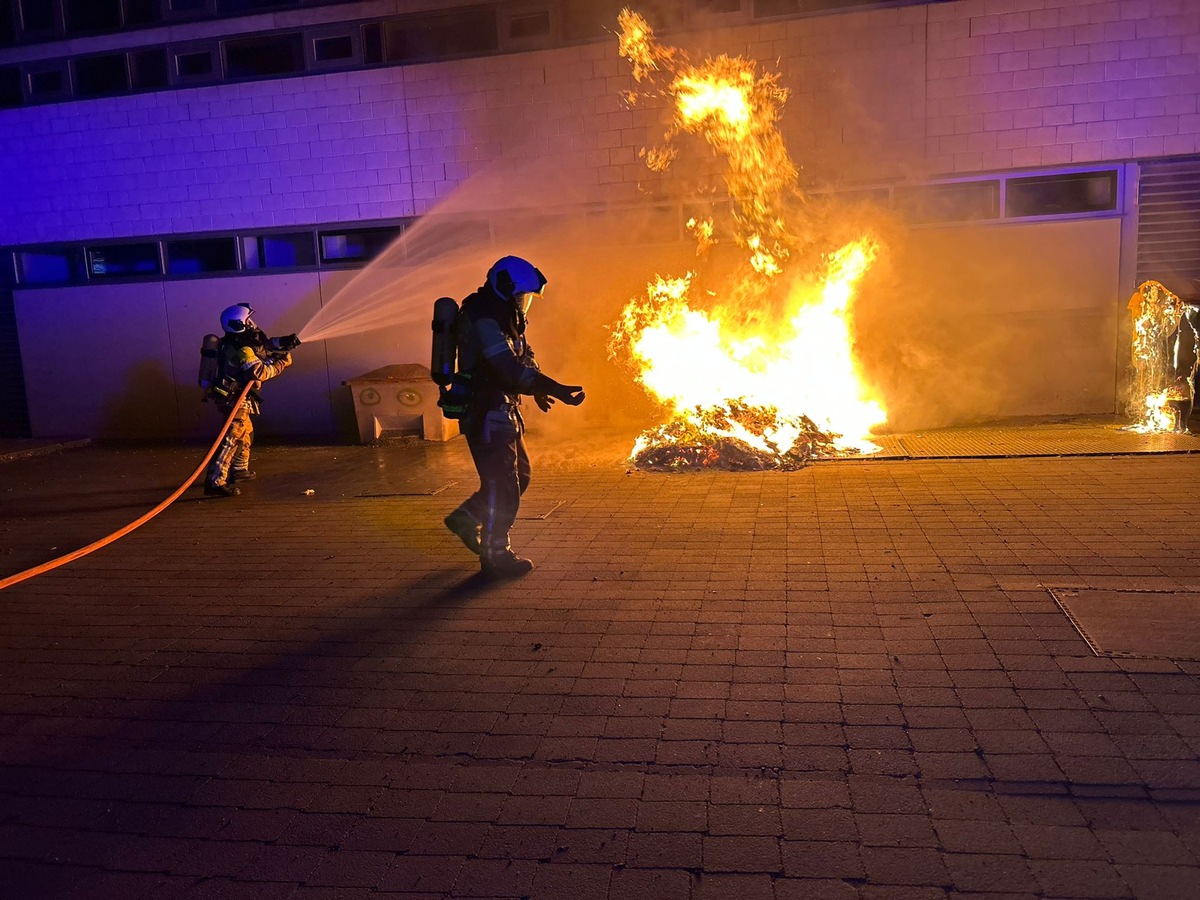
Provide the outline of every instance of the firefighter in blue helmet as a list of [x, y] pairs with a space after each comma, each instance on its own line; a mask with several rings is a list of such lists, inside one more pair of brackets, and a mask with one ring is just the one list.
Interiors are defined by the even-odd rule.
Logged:
[[470, 389], [461, 423], [480, 481], [480, 489], [445, 518], [445, 524], [471, 551], [480, 555], [483, 575], [493, 578], [515, 578], [533, 569], [532, 561], [517, 556], [510, 547], [509, 535], [532, 472], [523, 437], [524, 425], [520, 410], [520, 395], [532, 395], [541, 411], [548, 411], [556, 399], [574, 407], [584, 401], [582, 386], [561, 384], [541, 373], [525, 337], [526, 318], [531, 302], [540, 296], [547, 280], [535, 266], [520, 257], [508, 256], [497, 261], [488, 272], [485, 283], [463, 301], [457, 325], [458, 369], [469, 377]]
[[[216, 374], [208, 392], [226, 417], [234, 410], [233, 405], [248, 382], [263, 382], [282, 373], [292, 362], [290, 351], [301, 343], [295, 334], [270, 339], [256, 326], [251, 317], [253, 310], [247, 303], [225, 308], [220, 317], [223, 334], [216, 349], [217, 361]], [[253, 427], [251, 416], [259, 414], [261, 406], [256, 384], [238, 406], [234, 417], [210, 465], [204, 486], [205, 495], [225, 497], [237, 496], [240, 492], [235, 482], [252, 479], [256, 474], [249, 469]]]

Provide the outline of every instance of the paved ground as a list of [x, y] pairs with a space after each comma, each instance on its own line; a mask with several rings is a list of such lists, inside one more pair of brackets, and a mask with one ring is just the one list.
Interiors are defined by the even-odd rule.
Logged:
[[[258, 478], [236, 502], [188, 495], [142, 529], [91, 556], [0, 592], [0, 897], [4, 900], [332, 900], [336, 898], [889, 898], [1197, 898], [1200, 879], [1200, 661], [1096, 655], [1065, 615], [1051, 592], [1123, 590], [1185, 599], [1200, 590], [1200, 513], [1195, 455], [828, 461], [791, 473], [661, 475], [633, 472], [605, 453], [564, 453], [551, 465], [534, 438], [535, 474], [514, 542], [540, 564], [523, 582], [488, 587], [439, 520], [472, 486], [463, 444], [373, 447], [268, 447], [257, 451]], [[96, 539], [150, 508], [195, 467], [197, 448], [87, 446], [0, 464], [0, 574], [7, 575]]]

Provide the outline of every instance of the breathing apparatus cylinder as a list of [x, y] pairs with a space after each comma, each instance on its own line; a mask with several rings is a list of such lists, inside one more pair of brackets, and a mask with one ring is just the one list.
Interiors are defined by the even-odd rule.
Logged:
[[455, 325], [459, 310], [458, 303], [453, 298], [443, 297], [434, 302], [432, 326], [431, 378], [437, 384], [444, 387], [450, 384], [455, 373], [457, 349], [457, 340], [455, 332]]
[[203, 337], [200, 353], [201, 354], [198, 376], [198, 385], [207, 392], [214, 388], [219, 378], [219, 359], [220, 337], [214, 334], [208, 334]]

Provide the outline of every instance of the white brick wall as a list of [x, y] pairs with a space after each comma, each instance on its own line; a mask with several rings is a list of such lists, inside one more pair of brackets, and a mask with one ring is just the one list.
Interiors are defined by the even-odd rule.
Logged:
[[[0, 111], [0, 244], [253, 228], [419, 215], [473, 172], [494, 164], [545, 156], [571, 165], [587, 200], [634, 199], [646, 174], [635, 153], [664, 130], [654, 109], [624, 110], [618, 97], [632, 83], [613, 43], [438, 64], [263, 81]], [[811, 183], [896, 179], [1200, 152], [1200, 3], [1195, 0], [960, 0], [953, 2], [745, 25], [703, 37], [706, 51], [759, 54], [765, 71], [779, 71], [791, 94], [782, 125], [792, 153]], [[697, 35], [665, 35], [664, 40], [685, 45]]]
[[[1200, 5], [1192, 0], [973, 0], [928, 6], [929, 124], [925, 158], [930, 171], [947, 173], [1200, 153], [1200, 129], [1196, 114], [1196, 96], [1200, 88]], [[1014, 113], [1012, 120], [985, 117], [981, 125], [963, 112], [995, 106]], [[997, 139], [991, 152], [960, 138], [978, 130]]]

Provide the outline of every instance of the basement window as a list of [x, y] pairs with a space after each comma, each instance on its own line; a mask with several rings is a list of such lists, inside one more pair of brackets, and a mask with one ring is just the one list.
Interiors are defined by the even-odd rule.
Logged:
[[299, 32], [224, 41], [224, 47], [227, 78], [257, 78], [291, 74], [305, 71], [302, 37]]
[[129, 55], [129, 59], [131, 78], [131, 86], [136, 90], [150, 90], [168, 86], [169, 81], [165, 51], [161, 49], [133, 50]]
[[73, 61], [75, 80], [75, 92], [78, 97], [96, 97], [109, 96], [126, 92], [129, 88], [129, 75], [127, 71], [125, 53], [77, 58]]
[[194, 80], [212, 76], [214, 72], [213, 51], [207, 49], [198, 51], [188, 51], [177, 53], [175, 57], [176, 71], [181, 80]]
[[383, 62], [383, 46], [382, 27], [379, 23], [363, 26], [362, 32], [363, 52], [363, 62], [368, 65], [375, 65]]
[[16, 66], [0, 67], [0, 109], [7, 108], [14, 108], [23, 104], [20, 69]]
[[212, 12], [213, 0], [168, 0], [167, 5], [169, 14], [174, 17], [192, 16]]
[[72, 36], [110, 30], [118, 30], [121, 26], [121, 17], [120, 0], [64, 0], [63, 5], [66, 21], [66, 34]]
[[93, 278], [123, 277], [161, 274], [161, 263], [159, 251], [159, 245], [154, 243], [119, 244], [91, 247], [87, 248], [87, 267], [89, 275]]
[[549, 11], [544, 10], [526, 14], [513, 15], [508, 24], [508, 35], [510, 39], [518, 40], [549, 36], [551, 32], [551, 24]]
[[83, 253], [77, 248], [48, 249], [17, 252], [17, 261], [20, 283], [30, 285], [61, 284], [84, 281]]
[[999, 180], [979, 180], [894, 188], [893, 198], [896, 208], [915, 224], [927, 224], [943, 222], [970, 221], [999, 218]]
[[801, 0], [754, 0], [753, 13], [754, 18], [763, 18], [779, 16], [794, 16], [803, 11]]
[[402, 226], [388, 226], [390, 227], [370, 228], [325, 232], [320, 232], [321, 262], [326, 263], [346, 263], [368, 261], [376, 257], [390, 245], [402, 232]]
[[251, 12], [276, 7], [297, 6], [296, 0], [218, 0], [218, 10], [223, 13], [238, 13]]
[[162, 20], [162, 8], [159, 0], [124, 0], [125, 26], [139, 26], [156, 24]]
[[27, 87], [30, 98], [39, 101], [46, 101], [64, 98], [68, 92], [69, 81], [65, 68], [66, 60], [60, 60], [48, 65], [44, 64], [37, 67], [30, 67], [27, 71]]
[[462, 10], [450, 15], [405, 18], [384, 23], [384, 44], [387, 62], [395, 63], [414, 63], [493, 53], [499, 50], [495, 10], [491, 8]]
[[313, 57], [316, 62], [332, 62], [352, 59], [354, 55], [354, 45], [351, 36], [347, 34], [313, 39]]
[[1006, 182], [1005, 217], [1047, 216], [1090, 213], [1116, 210], [1118, 206], [1118, 181], [1116, 169], [1097, 172], [1062, 173], [1053, 175], [1009, 178]]
[[0, 0], [0, 46], [10, 46], [14, 44], [16, 39], [16, 34], [14, 26], [13, 11], [11, 0]]
[[19, 18], [25, 37], [30, 37], [39, 32], [45, 33], [58, 31], [57, 4], [43, 0], [18, 0]]
[[326, 29], [308, 30], [304, 33], [308, 57], [307, 66], [309, 70], [329, 69], [337, 67], [348, 67], [361, 65], [365, 60], [364, 56], [361, 29], [347, 29], [335, 26]]
[[[562, 8], [562, 26], [564, 38], [569, 41], [576, 41], [611, 37], [611, 33], [615, 28], [618, 15], [623, 7], [628, 5], [627, 0], [564, 0]], [[647, 13], [643, 4], [639, 4], [639, 12]]]
[[205, 239], [175, 240], [166, 242], [166, 252], [168, 264], [168, 274], [173, 275], [186, 275], [236, 271], [238, 267], [236, 245], [234, 238], [209, 238]]
[[243, 237], [243, 252], [246, 269], [269, 268], [293, 268], [310, 267], [316, 264], [316, 256], [312, 232], [307, 231]]

